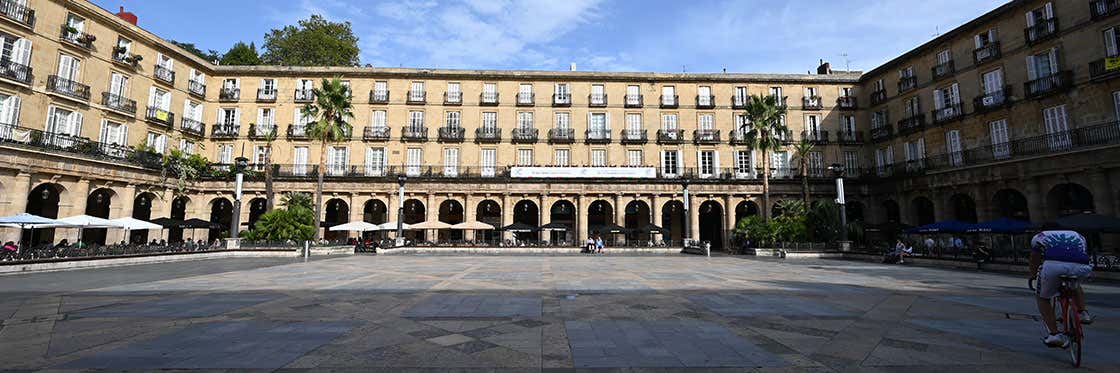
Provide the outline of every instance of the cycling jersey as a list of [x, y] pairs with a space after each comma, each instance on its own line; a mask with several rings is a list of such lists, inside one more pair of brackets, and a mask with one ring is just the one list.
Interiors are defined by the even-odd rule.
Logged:
[[1043, 260], [1048, 261], [1055, 261], [1084, 264], [1090, 264], [1090, 259], [1087, 253], [1087, 246], [1085, 238], [1080, 234], [1074, 231], [1063, 230], [1061, 231], [1043, 231], [1034, 236], [1031, 242], [1032, 251], [1042, 253]]

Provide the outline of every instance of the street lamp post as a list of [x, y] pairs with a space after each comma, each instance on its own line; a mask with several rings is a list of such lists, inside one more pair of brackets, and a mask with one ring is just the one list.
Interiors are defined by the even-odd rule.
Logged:
[[244, 157], [237, 157], [235, 160], [235, 189], [233, 213], [233, 217], [231, 220], [230, 234], [232, 238], [239, 238], [240, 216], [242, 201], [242, 196], [244, 172], [248, 164], [248, 159]]
[[691, 238], [690, 236], [691, 228], [691, 211], [690, 206], [689, 183], [687, 179], [682, 181], [683, 193], [684, 219], [684, 230], [682, 236], [683, 246], [687, 247]]
[[842, 247], [846, 249], [849, 243], [847, 217], [846, 216], [846, 206], [843, 177], [845, 173], [845, 169], [842, 165], [834, 163], [827, 168], [832, 172], [836, 179], [836, 185], [837, 195], [836, 202], [840, 208], [841, 230], [840, 234]]
[[396, 246], [400, 247], [404, 245], [403, 229], [404, 201], [405, 189], [405, 184], [407, 180], [407, 177], [403, 175], [399, 175], [398, 178], [399, 189], [398, 196], [398, 209]]

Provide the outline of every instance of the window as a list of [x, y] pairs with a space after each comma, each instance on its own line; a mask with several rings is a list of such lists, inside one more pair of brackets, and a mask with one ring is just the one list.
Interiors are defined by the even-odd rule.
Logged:
[[778, 151], [771, 153], [772, 175], [776, 177], [785, 177], [790, 175], [789, 166], [790, 168], [789, 153], [785, 151]]
[[68, 14], [66, 21], [65, 26], [75, 29], [76, 32], [71, 32], [67, 31], [63, 32], [63, 38], [70, 42], [77, 42], [79, 38], [84, 32], [84, 19], [78, 16], [73, 14]]
[[482, 101], [490, 103], [498, 101], [498, 95], [496, 85], [496, 83], [483, 83]]
[[[293, 148], [293, 173], [297, 175], [304, 175], [307, 173], [308, 155], [308, 147], [304, 146], [298, 146]], [[232, 154], [232, 144], [225, 144], [230, 154]], [[229, 158], [222, 158], [225, 159], [222, 163], [228, 163], [232, 160]]]
[[107, 120], [102, 120], [99, 142], [115, 145], [123, 146], [127, 146], [127, 128], [125, 124]]
[[951, 51], [947, 49], [941, 51], [937, 53], [936, 57], [936, 61], [938, 65], [949, 63], [952, 59]]
[[1063, 150], [1068, 148], [1071, 144], [1065, 104], [1044, 109], [1044, 121], [1049, 145], [1051, 150]]
[[667, 130], [671, 136], [676, 136], [676, 131], [678, 128], [678, 118], [677, 114], [662, 114], [662, 129]]
[[523, 130], [530, 129], [534, 128], [533, 117], [533, 112], [517, 112], [518, 123], [518, 128]]
[[421, 148], [407, 148], [406, 169], [406, 175], [411, 176], [419, 176], [421, 173], [421, 169], [423, 161]]
[[707, 106], [712, 105], [712, 101], [711, 86], [698, 86], [698, 93], [697, 104], [701, 106]]
[[[17, 96], [0, 93], [0, 125], [14, 127], [19, 125], [21, 103], [21, 99]], [[0, 127], [1, 138], [6, 139], [10, 138], [10, 128], [6, 128]]]
[[346, 96], [351, 97], [352, 97], [352, 91], [351, 82], [348, 80], [341, 80], [340, 82], [343, 87], [345, 88], [345, 92]]
[[640, 138], [642, 125], [641, 120], [641, 113], [626, 113], [626, 134], [627, 138], [634, 139]]
[[[997, 37], [997, 29], [991, 28], [985, 32], [978, 34], [974, 36], [974, 45], [976, 49], [980, 49], [990, 45], [998, 40]], [[984, 56], [981, 58], [985, 58], [988, 56]]]
[[389, 93], [388, 92], [387, 81], [375, 81], [373, 90], [372, 94], [373, 96], [371, 100], [381, 102], [387, 102]]
[[907, 170], [916, 170], [924, 168], [925, 154], [924, 138], [920, 138], [915, 141], [904, 143], [904, 154]]
[[699, 114], [698, 119], [698, 128], [702, 131], [706, 131], [705, 136], [715, 136], [712, 132], [714, 128], [714, 115], [705, 113], [706, 114]]
[[609, 128], [607, 124], [607, 113], [589, 113], [589, 137], [598, 138], [609, 138]]
[[907, 67], [899, 70], [899, 74], [900, 78], [910, 78], [914, 76], [913, 70], [913, 66], [909, 66]]
[[784, 97], [782, 93], [782, 87], [771, 87], [769, 90], [771, 96], [779, 100], [780, 101]]
[[349, 155], [349, 148], [344, 146], [333, 146], [328, 148], [327, 169], [327, 174], [335, 176], [345, 175], [347, 170]]
[[461, 113], [457, 111], [448, 111], [446, 113], [445, 126], [450, 129], [456, 129], [460, 128], [461, 124]]
[[844, 159], [845, 174], [850, 177], [856, 176], [860, 173], [858, 171], [860, 167], [859, 154], [855, 151], [845, 151], [843, 155]]
[[166, 80], [171, 80], [173, 76], [171, 74], [173, 71], [174, 60], [164, 54], [160, 53], [157, 57], [157, 66], [167, 70], [162, 73], [157, 73], [157, 77]]
[[[80, 59], [70, 55], [64, 54], [60, 54], [59, 64], [57, 72], [57, 76], [61, 79], [72, 81], [78, 80], [80, 69]], [[69, 89], [69, 84], [60, 84], [55, 88]]]
[[875, 111], [872, 115], [871, 127], [874, 129], [884, 127], [887, 123], [887, 112], [884, 110], [880, 111]]
[[480, 172], [481, 176], [488, 177], [493, 177], [495, 174], [495, 167], [496, 149], [481, 149], [481, 168]]
[[371, 127], [376, 128], [383, 128], [387, 127], [386, 116], [386, 110], [373, 110], [372, 113], [371, 123]]
[[626, 104], [632, 106], [641, 105], [641, 99], [640, 86], [636, 85], [628, 85], [627, 88], [626, 100]]
[[592, 167], [604, 167], [607, 165], [606, 158], [606, 153], [605, 149], [592, 149], [590, 152], [590, 161]]
[[885, 84], [883, 79], [879, 79], [874, 82], [875, 91], [884, 91], [885, 89]]
[[565, 83], [558, 83], [554, 85], [554, 102], [563, 104], [566, 103], [570, 103], [570, 92], [569, 85]]
[[218, 113], [219, 117], [218, 116], [219, 125], [229, 128], [231, 128], [239, 123], [239, 108], [221, 108]]
[[736, 138], [741, 140], [746, 138], [746, 134], [748, 133], [749, 129], [749, 120], [745, 113], [734, 113], [734, 121], [735, 125], [733, 134]]
[[888, 146], [884, 148], [876, 149], [876, 162], [877, 174], [881, 176], [885, 176], [890, 174], [893, 166], [893, 146]]
[[482, 127], [485, 132], [493, 132], [497, 131], [497, 112], [482, 112]]
[[[1116, 115], [1117, 121], [1120, 121], [1120, 91], [1116, 91], [1112, 93], [1114, 104], [1114, 108]], [[0, 119], [8, 117], [4, 115], [0, 115]], [[18, 107], [18, 100], [17, 102], [17, 109]], [[4, 97], [1, 94], [0, 97]], [[3, 122], [6, 123], [8, 122]]]
[[[232, 164], [233, 160], [233, 144], [218, 144], [218, 164]], [[304, 158], [304, 163], [297, 162], [299, 153], [297, 147], [297, 151], [293, 153], [293, 163], [298, 164], [306, 164], [306, 147], [303, 152]]]
[[668, 177], [675, 177], [680, 174], [679, 166], [680, 164], [680, 155], [679, 150], [667, 150], [661, 152], [661, 167], [663, 176]]
[[[30, 64], [31, 41], [25, 38], [22, 38], [8, 34], [0, 33], [0, 60], [13, 62], [26, 67]], [[25, 80], [29, 79], [28, 73], [20, 69], [17, 72], [16, 69], [11, 69], [6, 73], [16, 75], [21, 80]]]
[[517, 97], [518, 103], [525, 104], [529, 104], [533, 103], [533, 88], [531, 84], [523, 83], [519, 85], [518, 98]]
[[805, 90], [805, 97], [810, 98], [819, 98], [819, 93], [817, 88], [815, 87], [806, 87]]
[[556, 166], [570, 166], [570, 149], [555, 149], [555, 157], [554, 161]]
[[933, 92], [933, 97], [935, 109], [935, 120], [944, 120], [953, 118], [961, 114], [959, 84], [953, 83], [950, 87], [942, 89], [935, 89]]
[[717, 159], [716, 161], [717, 152], [710, 150], [698, 151], [698, 161], [699, 177], [704, 178], [709, 178], [715, 176], [717, 171]]
[[275, 113], [273, 108], [258, 108], [258, 114], [257, 125], [262, 128], [269, 128], [275, 125]]
[[1010, 157], [1010, 139], [1006, 118], [989, 123], [990, 134], [994, 158], [999, 159]]
[[533, 166], [533, 149], [517, 149], [517, 166]]
[[[856, 119], [854, 115], [843, 115], [841, 118], [841, 132], [847, 136], [853, 137], [856, 132]], [[848, 140], [855, 140], [853, 138]]]
[[817, 115], [807, 115], [805, 118], [805, 130], [807, 133], [807, 135], [814, 139], [820, 139], [821, 132], [820, 123], [820, 117]]
[[640, 150], [635, 150], [627, 150], [627, 166], [643, 166], [642, 151]]
[[190, 140], [184, 139], [180, 139], [179, 147], [180, 151], [187, 155], [191, 155], [195, 154], [195, 150], [196, 146], [195, 142]]
[[906, 118], [912, 118], [923, 114], [920, 107], [920, 101], [919, 97], [915, 96], [908, 99], [904, 102], [904, 106], [906, 115]]
[[50, 106], [48, 110], [47, 121], [45, 129], [46, 133], [63, 136], [50, 136], [50, 143], [63, 147], [69, 147], [73, 145], [73, 140], [67, 136], [77, 137], [80, 136], [82, 123], [82, 114], [54, 106]]
[[734, 89], [733, 103], [737, 106], [741, 106], [745, 105], [747, 100], [748, 94], [747, 87], [743, 86], [736, 86]]
[[1048, 77], [1059, 72], [1059, 66], [1057, 52], [1057, 48], [1053, 48], [1049, 50], [1038, 54], [1027, 56], [1027, 64], [1028, 80], [1034, 80]]
[[385, 160], [385, 148], [376, 147], [378, 148], [371, 147], [367, 149], [365, 157], [365, 176], [383, 176], [385, 173], [386, 158]]
[[189, 100], [185, 100], [184, 103], [184, 110], [183, 117], [200, 123], [202, 122], [203, 110], [203, 104]]
[[167, 135], [165, 134], [154, 132], [147, 132], [146, 145], [154, 149], [157, 154], [162, 154], [166, 151], [166, 147]]
[[119, 35], [117, 45], [118, 49], [122, 49], [123, 51], [119, 53], [114, 52], [114, 55], [118, 60], [128, 56], [131, 54], [131, 47], [132, 41]]
[[661, 97], [663, 105], [677, 105], [677, 99], [674, 86], [663, 86], [662, 89], [662, 97]]
[[263, 167], [267, 160], [268, 156], [268, 147], [264, 145], [258, 145], [254, 147], [254, 153], [253, 164], [259, 167]]
[[444, 151], [443, 158], [444, 168], [443, 172], [444, 176], [449, 176], [453, 177], [458, 175], [459, 149], [457, 148], [445, 148]]
[[170, 110], [171, 96], [168, 92], [153, 86], [150, 90], [148, 106], [165, 112]]
[[734, 153], [736, 154], [735, 163], [735, 173], [738, 178], [754, 178], [754, 160], [753, 151], [749, 150], [738, 150]]
[[593, 84], [591, 87], [591, 93], [589, 98], [590, 104], [595, 105], [605, 105], [607, 99], [604, 85], [600, 84]]
[[839, 96], [843, 97], [847, 97], [854, 96], [854, 91], [852, 87], [843, 87], [839, 88]]
[[274, 95], [276, 91], [276, 83], [275, 79], [262, 79], [260, 85], [261, 83], [261, 89], [263, 94], [270, 95]]
[[223, 90], [231, 91], [239, 88], [239, 79], [234, 78], [230, 78], [228, 79], [224, 79], [223, 82], [222, 86]]
[[[1028, 28], [1032, 28], [1054, 18], [1052, 3], [1048, 2], [1043, 7], [1037, 8], [1026, 13], [1026, 20]], [[1033, 38], [1038, 36], [1032, 35], [1028, 35], [1028, 38]]]
[[460, 83], [454, 82], [449, 82], [447, 85], [447, 94], [446, 101], [450, 103], [456, 103], [461, 102], [462, 99]]
[[415, 133], [419, 133], [424, 131], [424, 111], [409, 111], [409, 125], [408, 130]]
[[821, 176], [824, 174], [824, 170], [823, 153], [819, 151], [811, 151], [808, 155], [808, 174], [815, 176]]
[[1106, 57], [1116, 57], [1120, 54], [1120, 50], [1118, 50], [1118, 40], [1120, 40], [1120, 32], [1117, 32], [1117, 27], [1110, 27], [1104, 30], [1104, 39], [1105, 45]]
[[996, 105], [1003, 102], [1003, 91], [1004, 87], [1002, 69], [997, 69], [992, 71], [987, 72], [982, 75], [983, 89], [986, 97], [994, 97], [990, 99], [985, 98], [982, 104], [987, 105]]
[[565, 130], [570, 128], [570, 114], [567, 112], [558, 112], [554, 114], [555, 120], [555, 128]]
[[123, 99], [128, 95], [129, 77], [125, 75], [115, 72], [111, 73], [109, 92], [113, 97], [110, 97], [110, 106], [118, 107], [123, 106]]
[[424, 82], [420, 81], [416, 81], [411, 83], [409, 92], [408, 101], [416, 102], [425, 100]]
[[963, 160], [962, 147], [959, 130], [951, 130], [946, 132], [946, 141], [947, 151], [949, 154], [949, 161], [951, 165], [958, 166], [963, 164]]

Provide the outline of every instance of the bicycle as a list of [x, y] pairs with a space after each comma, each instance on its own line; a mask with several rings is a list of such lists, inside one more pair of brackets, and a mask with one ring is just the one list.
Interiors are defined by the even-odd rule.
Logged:
[[[1079, 312], [1075, 300], [1075, 295], [1080, 286], [1080, 280], [1075, 276], [1059, 276], [1060, 285], [1058, 294], [1050, 299], [1051, 305], [1054, 309], [1054, 313], [1059, 330], [1063, 334], [1069, 339], [1070, 343], [1064, 348], [1069, 350], [1073, 367], [1080, 367], [1082, 359], [1083, 333]], [[1037, 277], [1028, 281], [1029, 286], [1032, 291], [1036, 290], [1035, 281], [1041, 281]], [[1050, 332], [1043, 321], [1043, 330], [1048, 334]]]

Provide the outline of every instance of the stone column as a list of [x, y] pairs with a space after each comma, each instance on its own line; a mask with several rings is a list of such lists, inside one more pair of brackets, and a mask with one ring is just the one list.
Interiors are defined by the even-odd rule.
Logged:
[[975, 206], [978, 222], [988, 221], [992, 219], [994, 214], [993, 209], [993, 205], [986, 184], [982, 183], [975, 186], [973, 190], [973, 199]]
[[[473, 222], [477, 221], [477, 207], [472, 205], [472, 199], [470, 193], [464, 195], [463, 200], [464, 218], [464, 222]], [[470, 241], [475, 240], [476, 234], [476, 230], [466, 230], [464, 233], [464, 240]]]
[[[425, 221], [429, 222], [438, 220], [439, 210], [439, 204], [437, 203], [435, 194], [428, 192], [426, 197], [425, 208]], [[425, 230], [424, 233], [425, 240], [434, 241], [438, 239], [438, 231], [432, 230]]]
[[730, 195], [724, 195], [722, 199], [723, 209], [723, 215], [724, 223], [723, 221], [724, 230], [722, 237], [724, 250], [731, 251], [731, 235], [735, 225], [734, 218], [734, 208], [731, 204]]
[[590, 203], [588, 198], [585, 198], [581, 195], [576, 195], [575, 200], [575, 204], [577, 211], [574, 212], [577, 227], [577, 236], [573, 239], [581, 244], [587, 239], [589, 235], [587, 219], [587, 213]]
[[[132, 217], [135, 199], [137, 194], [135, 184], [127, 184], [125, 187], [120, 189], [120, 194], [117, 198], [119, 203], [111, 204], [109, 218], [112, 219], [128, 217]], [[110, 244], [122, 241], [127, 239], [126, 231], [123, 229], [108, 229], [106, 236], [106, 243]]]
[[[502, 195], [502, 213], [501, 226], [496, 228], [500, 228], [512, 224], [513, 220], [513, 211], [514, 207], [511, 196], [507, 193]], [[502, 231], [502, 240], [511, 239], [515, 236], [511, 233]]]
[[[31, 187], [31, 174], [24, 172], [17, 172], [10, 186], [6, 192], [4, 197], [7, 203], [4, 207], [3, 211], [5, 216], [26, 212], [28, 197]], [[21, 236], [21, 230], [17, 228], [2, 229], [4, 242], [11, 241], [18, 242]]]
[[[551, 223], [551, 209], [549, 204], [550, 198], [542, 195], [538, 197], [538, 210], [539, 214], [538, 221], [538, 227]], [[551, 243], [551, 231], [543, 231], [539, 231], [540, 240]]]
[[[649, 197], [650, 210], [651, 214], [650, 223], [661, 228], [665, 228], [661, 220], [662, 214], [662, 208], [660, 199], [658, 195], [656, 194]], [[658, 241], [665, 240], [662, 234], [651, 235], [651, 240]]]
[[1096, 170], [1089, 173], [1094, 203], [1094, 211], [1098, 214], [1110, 216], [1114, 214], [1114, 201], [1113, 194], [1108, 181], [1108, 176], [1105, 170]]
[[939, 193], [934, 193], [934, 207], [935, 221], [940, 221], [948, 219], [955, 219], [955, 212], [951, 210], [954, 208], [950, 202], [950, 198], [953, 194], [953, 190], [945, 190]]
[[699, 207], [702, 203], [698, 194], [691, 194], [689, 200], [689, 213], [691, 226], [685, 228], [690, 230], [690, 238], [695, 241], [700, 241], [700, 230], [699, 228], [701, 223], [699, 219]]
[[1028, 209], [1028, 213], [1032, 222], [1044, 222], [1050, 218], [1045, 210], [1044, 196], [1041, 194], [1038, 182], [1038, 180], [1034, 178], [1028, 178], [1021, 181], [1024, 188], [1025, 198], [1027, 199]]
[[[85, 214], [85, 206], [88, 202], [90, 191], [90, 181], [83, 178], [74, 183], [73, 187], [69, 189], [67, 195], [60, 198], [58, 213], [58, 218], [62, 218], [70, 216]], [[77, 240], [78, 229], [70, 228], [56, 229], [55, 238], [56, 242], [64, 238], [73, 243]]]
[[[363, 221], [364, 213], [364, 205], [361, 204], [360, 197], [357, 193], [351, 193], [348, 200], [349, 210], [349, 222], [356, 222]], [[348, 237], [356, 237], [361, 238], [362, 232], [353, 232], [348, 232]]]

